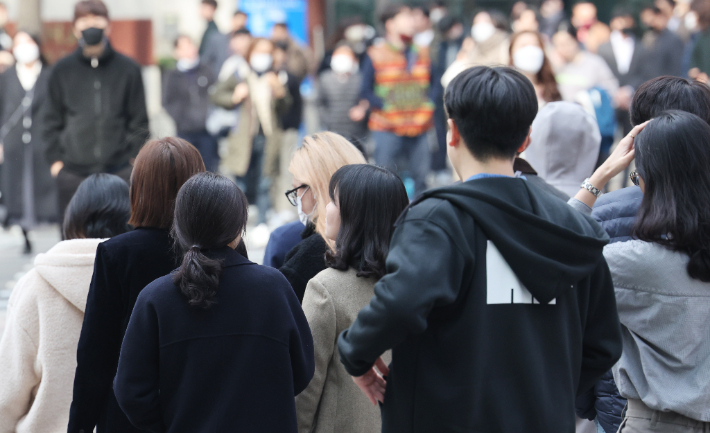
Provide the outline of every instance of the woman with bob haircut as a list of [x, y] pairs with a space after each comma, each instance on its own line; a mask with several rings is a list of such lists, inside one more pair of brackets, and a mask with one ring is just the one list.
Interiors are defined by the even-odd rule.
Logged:
[[94, 174], [82, 182], [67, 207], [64, 220], [64, 239], [44, 254], [39, 254], [35, 259], [35, 267], [19, 280], [10, 297], [6, 327], [0, 345], [0, 432], [53, 432], [66, 431], [72, 395], [71, 391], [76, 365], [76, 350], [83, 321], [86, 299], [90, 284], [97, 247], [105, 240], [129, 231], [128, 221], [130, 217], [129, 188], [125, 181], [115, 175], [105, 174]]
[[366, 160], [360, 151], [342, 136], [331, 132], [320, 132], [304, 138], [302, 146], [295, 151], [290, 164], [289, 170], [293, 177], [292, 185], [293, 189], [285, 193], [292, 205], [297, 207], [300, 221], [306, 226], [301, 233], [302, 241], [293, 247], [285, 256], [284, 263], [280, 269], [292, 286], [301, 302], [309, 280], [326, 268], [324, 256], [327, 250], [335, 244], [325, 236], [325, 212], [330, 199], [328, 188], [332, 175], [341, 167], [352, 164], [365, 164]]
[[[325, 228], [326, 237], [335, 243], [335, 249], [326, 253], [328, 268], [309, 281], [303, 302], [303, 308], [313, 335], [316, 367], [314, 377], [307, 388], [295, 399], [300, 432], [370, 433], [381, 429], [380, 410], [360, 390], [347, 373], [340, 361], [336, 344], [338, 336], [352, 324], [360, 310], [369, 303], [374, 294], [374, 285], [386, 272], [385, 263], [397, 219], [409, 203], [406, 189], [398, 176], [387, 169], [365, 164], [343, 166], [332, 177], [329, 188], [330, 202], [327, 206]], [[380, 365], [381, 372], [386, 373], [387, 366]], [[391, 355], [387, 353], [383, 358], [388, 363]]]
[[168, 274], [180, 265], [169, 232], [173, 217], [174, 201], [180, 187], [193, 175], [206, 170], [198, 149], [186, 141], [172, 136], [147, 142], [137, 156], [131, 179], [130, 191], [131, 217], [129, 222], [135, 230], [100, 244], [97, 250], [94, 272], [86, 304], [86, 311], [77, 353], [77, 365], [68, 431], [77, 432], [81, 430], [92, 432], [96, 426], [100, 432], [140, 432], [131, 424], [118, 406], [111, 385], [115, 375], [121, 344], [134, 305], [140, 291], [153, 280]]
[[239, 244], [247, 222], [247, 198], [232, 180], [215, 173], [199, 173], [186, 182], [177, 196], [173, 229], [173, 237], [184, 255], [178, 270], [151, 283], [139, 295], [123, 343], [114, 388], [118, 402], [134, 425], [149, 432], [297, 432], [294, 397], [307, 386], [313, 375], [313, 343], [308, 324], [298, 301], [286, 279], [275, 269], [254, 264], [233, 249]]
[[[647, 431], [675, 433], [710, 431], [710, 314], [710, 171], [710, 125], [696, 115], [681, 111], [671, 110], [659, 114], [653, 120], [635, 127], [589, 181], [597, 188], [602, 188], [611, 175], [621, 172], [635, 156], [637, 170], [629, 176], [644, 194], [633, 232], [634, 240], [607, 245], [604, 250], [614, 283], [623, 339], [623, 354], [612, 370], [621, 396], [629, 400], [619, 432], [628, 433]], [[596, 197], [584, 188], [570, 204], [582, 211], [588, 212]]]

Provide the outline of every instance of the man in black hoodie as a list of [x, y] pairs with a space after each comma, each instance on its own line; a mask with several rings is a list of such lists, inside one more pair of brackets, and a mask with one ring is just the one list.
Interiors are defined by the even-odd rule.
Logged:
[[[449, 130], [446, 147], [454, 168], [465, 183], [426, 192], [403, 213], [391, 242], [386, 275], [377, 283], [372, 301], [360, 313], [352, 326], [339, 337], [338, 346], [342, 364], [372, 401], [382, 401], [383, 432], [460, 432], [571, 433], [575, 431], [575, 396], [591, 387], [621, 356], [621, 336], [612, 281], [601, 251], [609, 239], [595, 221], [571, 209], [566, 203], [514, 174], [513, 163], [517, 149], [529, 139], [530, 126], [538, 110], [534, 87], [523, 75], [509, 68], [478, 67], [462, 72], [447, 88], [445, 99]], [[392, 363], [388, 369], [378, 356], [392, 348]]]
[[114, 51], [107, 39], [110, 30], [108, 10], [101, 0], [86, 0], [76, 3], [74, 15], [74, 33], [79, 41], [79, 46], [75, 52], [60, 60], [53, 69], [49, 79], [49, 94], [44, 122], [44, 137], [47, 145], [46, 154], [58, 187], [59, 215], [63, 220], [64, 211], [80, 183], [88, 176], [95, 173], [113, 173], [129, 181], [132, 168], [130, 164], [148, 137], [148, 120], [144, 90], [140, 66], [128, 57]]

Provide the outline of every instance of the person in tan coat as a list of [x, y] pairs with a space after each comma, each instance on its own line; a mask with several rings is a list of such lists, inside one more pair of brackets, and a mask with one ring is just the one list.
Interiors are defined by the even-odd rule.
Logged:
[[87, 295], [92, 277], [97, 246], [104, 240], [129, 230], [130, 208], [128, 186], [120, 177], [108, 174], [94, 174], [82, 182], [68, 206], [64, 226], [65, 241], [60, 242], [47, 252], [36, 257], [35, 267], [19, 280], [10, 297], [7, 324], [0, 343], [0, 433], [53, 433], [66, 432], [75, 370], [77, 345], [82, 325]]
[[[341, 364], [337, 347], [338, 335], [352, 324], [361, 308], [367, 305], [374, 294], [374, 285], [385, 272], [385, 262], [395, 222], [408, 203], [407, 193], [401, 180], [389, 170], [365, 164], [343, 166], [332, 177], [329, 189], [331, 200], [326, 209], [326, 236], [335, 242], [335, 252], [325, 254], [329, 268], [316, 275], [308, 284], [302, 306], [313, 335], [315, 358], [315, 374], [308, 387], [295, 398], [299, 433], [370, 433], [381, 430], [380, 409], [362, 393]], [[389, 352], [382, 358], [389, 363]], [[386, 365], [380, 365], [381, 370], [387, 370]]]

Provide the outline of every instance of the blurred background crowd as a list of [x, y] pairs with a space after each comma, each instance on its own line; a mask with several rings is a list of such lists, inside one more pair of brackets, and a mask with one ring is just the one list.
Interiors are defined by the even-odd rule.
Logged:
[[[445, 87], [458, 72], [476, 65], [513, 65], [533, 82], [541, 108], [557, 100], [580, 104], [588, 118], [565, 110], [551, 110], [539, 119], [536, 134], [557, 152], [553, 158], [530, 149], [526, 156], [539, 173], [567, 195], [573, 195], [580, 182], [607, 157], [613, 144], [630, 131], [628, 108], [636, 87], [648, 80], [665, 74], [707, 81], [710, 70], [710, 0], [539, 1], [467, 0], [408, 2], [327, 0], [204, 0], [87, 2], [87, 10], [77, 10], [73, 1], [17, 0], [0, 3], [0, 75], [0, 223], [23, 240], [24, 253], [34, 252], [32, 230], [61, 221], [64, 209], [80, 181], [93, 172], [109, 172], [128, 178], [136, 151], [147, 138], [177, 135], [196, 145], [208, 169], [230, 175], [246, 193], [250, 204], [249, 248], [263, 250], [273, 229], [297, 218], [296, 208], [282, 195], [293, 184], [288, 161], [306, 136], [322, 129], [339, 133], [356, 145], [371, 162], [395, 169], [403, 178], [410, 198], [427, 188], [455, 181], [445, 155], [446, 121], [442, 99]], [[101, 111], [100, 85], [117, 86], [96, 77], [93, 95], [72, 96], [83, 79], [64, 65], [61, 74], [51, 68], [92, 38], [132, 60], [141, 73], [119, 86], [100, 122], [71, 129], [80, 106]], [[547, 124], [577, 124], [594, 123], [600, 134], [584, 134], [588, 143], [571, 153], [564, 150], [571, 137]], [[88, 56], [83, 54], [99, 72], [107, 51]], [[66, 134], [82, 135], [68, 149]], [[91, 125], [101, 132], [84, 133]], [[122, 97], [131, 103], [115, 105]]]

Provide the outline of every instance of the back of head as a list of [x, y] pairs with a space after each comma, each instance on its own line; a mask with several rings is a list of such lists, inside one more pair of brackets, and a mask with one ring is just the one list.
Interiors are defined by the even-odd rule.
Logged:
[[577, 104], [566, 102], [555, 102], [546, 105], [538, 114], [532, 125], [531, 144], [525, 152], [525, 158], [544, 180], [570, 196], [574, 196], [579, 189], [580, 184], [593, 173], [598, 159], [601, 140], [601, 136], [596, 119]]
[[206, 172], [197, 174], [189, 179], [182, 187], [177, 195], [172, 233], [173, 238], [184, 253], [182, 264], [174, 276], [173, 281], [187, 298], [190, 305], [207, 309], [213, 303], [212, 299], [216, 293], [222, 268], [219, 260], [209, 258], [205, 253], [209, 250], [215, 250], [227, 247], [243, 234], [248, 216], [248, 204], [245, 196], [235, 183], [222, 175]]
[[644, 194], [633, 234], [641, 240], [658, 243], [688, 254], [690, 258], [687, 268], [690, 277], [710, 283], [710, 170], [710, 125], [696, 115], [676, 110], [658, 114], [635, 139], [637, 171], [644, 181]]
[[109, 238], [126, 232], [130, 230], [128, 223], [130, 215], [129, 188], [125, 181], [117, 176], [109, 174], [94, 174], [85, 179], [79, 186], [66, 209], [63, 227], [64, 238], [68, 240], [72, 239], [91, 238], [98, 239]]
[[314, 214], [314, 221], [318, 233], [325, 238], [325, 209], [329, 201], [328, 189], [331, 177], [341, 167], [351, 164], [365, 164], [366, 160], [360, 151], [351, 143], [340, 135], [332, 132], [320, 132], [304, 138], [302, 146], [295, 151], [289, 166], [289, 172], [312, 189], [316, 202], [316, 210]]
[[652, 119], [662, 112], [668, 110], [679, 110], [694, 114], [710, 124], [710, 90], [707, 85], [697, 81], [692, 81], [684, 78], [668, 76], [663, 76], [648, 81], [641, 85], [637, 90], [633, 98], [630, 109], [631, 124], [635, 126]]
[[182, 139], [175, 137], [164, 137], [166, 138], [152, 140], [145, 144], [136, 158], [131, 180], [130, 194], [132, 215], [129, 223], [136, 227], [151, 227], [167, 229], [172, 225], [174, 204], [179, 188], [194, 174], [205, 171], [205, 167], [200, 154], [194, 146]]
[[527, 137], [531, 125], [537, 113], [538, 105], [536, 94], [532, 84], [525, 76], [511, 68], [478, 66], [464, 71], [454, 78], [445, 90], [444, 103], [448, 117], [454, 121], [466, 146], [476, 159], [484, 162], [490, 158], [512, 159]]
[[388, 169], [365, 164], [343, 166], [331, 178], [329, 192], [331, 200], [338, 204], [341, 222], [340, 229], [337, 236], [335, 253], [327, 252], [328, 265], [336, 269], [345, 270], [351, 267], [357, 270], [357, 275], [365, 278], [373, 277], [378, 279], [385, 275], [385, 262], [389, 249], [389, 244], [395, 228], [395, 222], [409, 203], [407, 192], [400, 178]]

